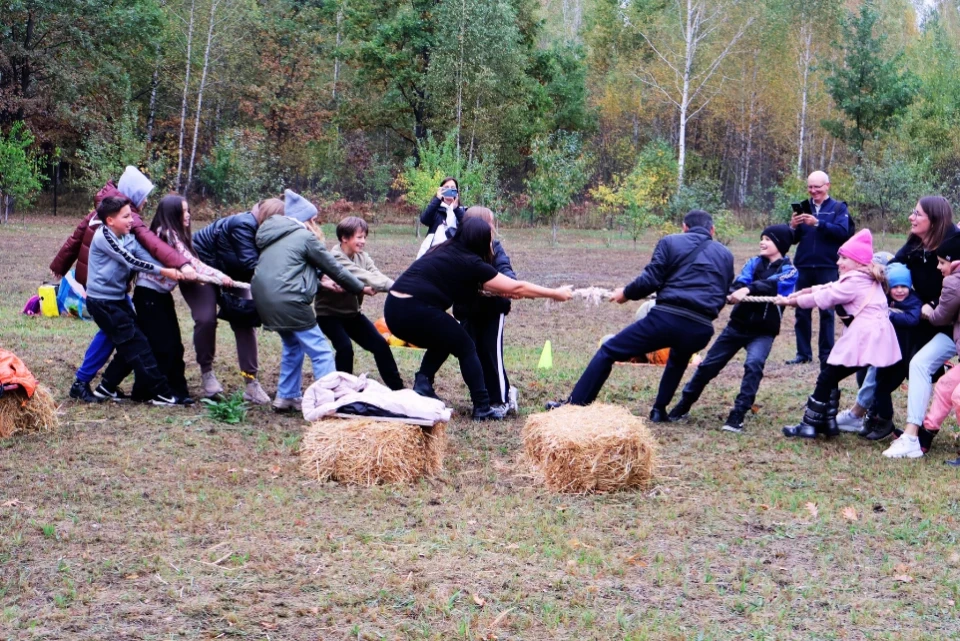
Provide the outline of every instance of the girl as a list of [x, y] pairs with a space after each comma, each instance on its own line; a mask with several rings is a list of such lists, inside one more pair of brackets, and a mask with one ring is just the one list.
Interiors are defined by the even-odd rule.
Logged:
[[284, 216], [273, 216], [260, 225], [255, 238], [260, 256], [251, 284], [253, 298], [264, 328], [278, 332], [282, 342], [281, 366], [277, 394], [272, 406], [276, 411], [301, 410], [301, 386], [304, 355], [310, 356], [315, 380], [335, 371], [333, 355], [325, 336], [319, 328], [311, 305], [316, 294], [319, 279], [318, 271], [326, 274], [346, 290], [355, 295], [373, 295], [374, 291], [342, 268], [326, 249], [318, 236], [319, 228], [313, 222], [318, 212], [314, 205], [294, 192], [286, 190], [284, 196]]
[[[138, 276], [133, 296], [134, 305], [137, 312], [137, 324], [148, 340], [161, 372], [165, 375], [175, 394], [190, 400], [185, 376], [184, 351], [172, 293], [178, 281], [155, 275], [140, 272]], [[197, 274], [218, 279], [224, 286], [231, 286], [235, 283], [223, 273], [206, 265], [195, 256], [190, 231], [190, 215], [187, 203], [180, 195], [168, 195], [160, 201], [149, 230], [175, 250], [196, 270]], [[149, 399], [150, 393], [139, 381], [135, 381], [132, 393], [133, 400]]]
[[417, 256], [419, 259], [430, 247], [440, 244], [453, 236], [465, 213], [459, 199], [459, 185], [456, 179], [448, 176], [442, 180], [435, 196], [420, 215], [420, 222], [428, 227], [428, 234], [421, 246]]
[[784, 436], [815, 439], [819, 432], [831, 437], [839, 434], [836, 418], [839, 401], [839, 382], [866, 365], [886, 367], [900, 361], [901, 355], [894, 329], [889, 319], [886, 295], [884, 290], [885, 278], [883, 268], [872, 263], [873, 254], [872, 235], [868, 229], [862, 229], [839, 248], [838, 270], [840, 275], [839, 281], [802, 290], [787, 297], [778, 296], [775, 303], [808, 309], [815, 307], [822, 309], [842, 305], [854, 319], [831, 350], [826, 366], [820, 372], [813, 395], [808, 400], [805, 413], [799, 424], [782, 428]]
[[504, 419], [505, 411], [491, 407], [476, 346], [464, 328], [445, 312], [453, 303], [470, 303], [479, 295], [480, 289], [500, 295], [516, 298], [551, 298], [558, 301], [567, 301], [573, 296], [570, 288], [549, 289], [523, 281], [516, 281], [498, 273], [492, 264], [492, 230], [489, 224], [479, 218], [463, 219], [453, 239], [434, 248], [412, 264], [396, 281], [388, 296], [384, 309], [386, 323], [394, 335], [427, 350], [417, 374], [418, 380], [425, 376], [429, 381], [450, 353], [457, 357], [473, 403], [473, 419], [479, 421]]
[[[354, 355], [352, 341], [373, 354], [382, 380], [392, 390], [404, 389], [404, 384], [389, 345], [366, 316], [360, 312], [364, 297], [344, 292], [341, 288], [330, 289], [320, 284], [314, 303], [318, 326], [331, 342], [335, 351], [336, 370], [353, 374]], [[330, 251], [341, 266], [377, 292], [388, 292], [394, 281], [380, 272], [369, 255], [364, 251], [368, 232], [368, 225], [361, 217], [347, 217], [337, 225], [336, 232], [339, 243]]]

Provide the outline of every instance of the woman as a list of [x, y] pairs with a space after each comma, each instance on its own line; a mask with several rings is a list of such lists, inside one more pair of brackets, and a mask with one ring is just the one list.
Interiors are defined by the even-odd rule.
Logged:
[[464, 210], [460, 203], [459, 197], [460, 193], [457, 180], [452, 177], [446, 177], [442, 180], [435, 196], [420, 215], [420, 222], [428, 227], [427, 237], [421, 247], [417, 257], [419, 258], [432, 246], [437, 245], [453, 236], [464, 215]]
[[492, 230], [490, 225], [479, 217], [462, 220], [452, 239], [434, 248], [412, 264], [396, 281], [387, 298], [384, 310], [386, 323], [394, 335], [427, 350], [416, 377], [420, 386], [414, 388], [422, 393], [424, 379], [429, 382], [449, 353], [455, 355], [460, 362], [462, 376], [469, 389], [473, 406], [472, 419], [479, 421], [504, 419], [504, 408], [492, 408], [476, 346], [462, 326], [445, 311], [455, 304], [471, 303], [482, 290], [513, 298], [549, 298], [559, 301], [569, 300], [572, 296], [571, 288], [548, 289], [525, 281], [515, 281], [499, 273], [492, 263]]
[[355, 295], [373, 295], [374, 291], [344, 269], [326, 249], [320, 239], [320, 230], [313, 222], [318, 212], [315, 205], [288, 189], [284, 199], [284, 216], [274, 216], [266, 220], [257, 231], [256, 240], [261, 257], [251, 283], [253, 298], [265, 329], [278, 332], [282, 342], [281, 368], [276, 397], [272, 405], [276, 411], [301, 410], [301, 385], [304, 354], [311, 358], [315, 380], [335, 371], [334, 358], [328, 341], [318, 326], [312, 305], [319, 282], [318, 270], [328, 276], [345, 290]]
[[[227, 275], [235, 281], [246, 283], [251, 281], [259, 259], [255, 238], [259, 226], [269, 217], [283, 214], [283, 200], [269, 199], [256, 204], [250, 212], [241, 213], [219, 219], [193, 235], [193, 245], [200, 260]], [[223, 390], [213, 371], [216, 342], [218, 287], [196, 283], [181, 283], [181, 292], [190, 309], [195, 324], [193, 336], [197, 362], [201, 370], [202, 395], [208, 399], [222, 394]], [[246, 383], [243, 400], [260, 405], [269, 403], [270, 399], [258, 381], [258, 349], [255, 327], [230, 322], [236, 341], [239, 366]], [[236, 289], [231, 292], [242, 298], [250, 298], [249, 290]]]
[[[889, 458], [918, 458], [928, 450], [936, 434], [921, 427], [932, 394], [934, 374], [951, 358], [958, 353], [949, 326], [935, 327], [923, 318], [917, 328], [912, 343], [920, 348], [910, 360], [909, 373], [907, 420], [903, 434], [882, 454]], [[910, 271], [915, 292], [925, 305], [936, 306], [942, 293], [943, 276], [939, 270], [936, 251], [942, 242], [959, 233], [952, 220], [953, 214], [952, 207], [946, 199], [940, 196], [926, 196], [920, 199], [910, 216], [911, 231], [906, 243], [891, 261], [905, 264]]]

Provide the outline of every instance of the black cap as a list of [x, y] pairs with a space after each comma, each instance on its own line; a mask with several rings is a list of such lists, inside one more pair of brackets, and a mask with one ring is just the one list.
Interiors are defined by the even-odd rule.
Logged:
[[764, 229], [761, 235], [769, 238], [774, 244], [782, 256], [786, 256], [793, 241], [793, 231], [788, 225], [782, 224], [768, 226]]

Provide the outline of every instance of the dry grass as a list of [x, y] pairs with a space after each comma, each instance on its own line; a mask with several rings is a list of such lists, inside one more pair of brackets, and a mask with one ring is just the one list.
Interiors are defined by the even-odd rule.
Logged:
[[527, 419], [521, 435], [525, 456], [551, 491], [577, 493], [610, 492], [647, 487], [653, 478], [656, 458], [656, 442], [642, 418], [634, 416], [625, 407], [600, 403], [585, 407], [566, 405], [553, 411], [534, 414]]
[[41, 385], [36, 388], [32, 397], [27, 398], [26, 393], [18, 389], [6, 392], [0, 398], [0, 438], [9, 438], [19, 433], [48, 432], [56, 429], [59, 425], [59, 420], [57, 414], [57, 405], [47, 388]]
[[433, 477], [441, 472], [447, 443], [446, 424], [441, 423], [428, 427], [363, 418], [353, 419], [327, 419], [313, 423], [304, 433], [300, 454], [303, 472], [321, 482], [329, 480], [355, 485], [370, 486], [387, 483], [411, 483], [425, 477]]

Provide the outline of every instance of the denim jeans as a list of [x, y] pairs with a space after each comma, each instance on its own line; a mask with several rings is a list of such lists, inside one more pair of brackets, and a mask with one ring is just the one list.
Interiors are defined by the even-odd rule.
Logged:
[[302, 397], [302, 371], [304, 356], [310, 356], [315, 381], [335, 371], [333, 352], [326, 338], [317, 325], [309, 329], [297, 331], [278, 331], [282, 344], [282, 351], [277, 394], [278, 398], [294, 399]]
[[[798, 356], [812, 361], [813, 355], [811, 342], [812, 330], [812, 309], [795, 308], [795, 328], [797, 351]], [[835, 342], [835, 315], [832, 308], [828, 310], [819, 310], [820, 328], [818, 343], [818, 356], [821, 368], [826, 366], [827, 360]], [[814, 285], [824, 284], [838, 280], [838, 270], [835, 266], [831, 268], [799, 268], [795, 290], [799, 291]]]
[[856, 400], [856, 404], [865, 409], [869, 409], [873, 404], [877, 385], [876, 381], [877, 377], [877, 368], [873, 366], [868, 366], [865, 371], [865, 374], [859, 388]]
[[710, 348], [705, 358], [683, 390], [683, 400], [692, 405], [697, 400], [708, 383], [716, 377], [736, 353], [743, 349], [747, 350], [744, 365], [744, 372], [739, 393], [735, 400], [733, 412], [742, 419], [752, 407], [763, 376], [764, 367], [774, 341], [774, 336], [756, 334], [740, 330], [728, 325]]
[[916, 353], [910, 362], [909, 371], [908, 405], [907, 410], [907, 422], [918, 426], [923, 424], [923, 420], [931, 397], [933, 386], [932, 379], [933, 375], [944, 363], [957, 354], [956, 346], [951, 337], [939, 332], [923, 347]]

